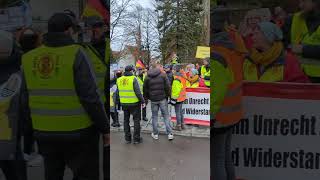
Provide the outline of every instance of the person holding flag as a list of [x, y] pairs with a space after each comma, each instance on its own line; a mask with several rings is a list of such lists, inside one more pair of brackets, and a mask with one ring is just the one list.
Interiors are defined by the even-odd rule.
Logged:
[[[147, 74], [145, 65], [144, 64], [141, 60], [138, 60], [136, 63], [136, 76], [140, 86], [141, 91], [143, 92], [143, 85]], [[146, 105], [143, 109], [142, 107], [142, 120], [144, 121], [148, 121], [147, 117], [146, 116]], [[147, 101], [145, 102], [146, 104], [147, 106]]]

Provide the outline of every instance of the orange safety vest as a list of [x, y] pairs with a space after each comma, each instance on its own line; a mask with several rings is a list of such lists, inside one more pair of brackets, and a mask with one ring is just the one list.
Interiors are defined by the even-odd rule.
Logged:
[[226, 127], [237, 124], [240, 121], [244, 114], [242, 104], [242, 90], [243, 72], [242, 70], [244, 58], [241, 53], [219, 46], [212, 47], [213, 52], [218, 54], [222, 56], [226, 62], [228, 67], [233, 74], [233, 83], [228, 85], [228, 89], [224, 97], [224, 101], [221, 105], [219, 112], [215, 116], [214, 128], [219, 128]]
[[183, 87], [181, 92], [180, 93], [179, 98], [178, 96], [177, 102], [182, 102], [186, 100], [186, 94], [187, 80], [184, 78], [180, 76], [175, 76], [174, 78], [179, 80], [181, 83]]

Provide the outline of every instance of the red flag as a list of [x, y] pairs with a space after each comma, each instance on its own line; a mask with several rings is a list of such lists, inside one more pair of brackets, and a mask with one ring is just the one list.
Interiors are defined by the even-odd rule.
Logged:
[[140, 68], [145, 69], [145, 67], [144, 63], [140, 60], [139, 59], [136, 63], [136, 68]]
[[109, 21], [110, 16], [109, 11], [105, 8], [107, 7], [103, 5], [101, 0], [88, 0], [87, 4], [84, 10], [83, 16], [87, 17], [88, 16], [93, 16], [97, 15], [103, 18], [106, 23], [110, 22]]

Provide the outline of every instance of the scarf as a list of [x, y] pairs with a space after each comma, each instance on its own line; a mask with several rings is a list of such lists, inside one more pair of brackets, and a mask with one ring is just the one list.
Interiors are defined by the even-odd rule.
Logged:
[[251, 48], [250, 56], [253, 62], [256, 64], [264, 66], [267, 66], [274, 62], [274, 61], [278, 59], [278, 58], [282, 53], [284, 48], [282, 42], [275, 42], [272, 47], [268, 51], [264, 52], [260, 52], [254, 48], [252, 50]]
[[199, 76], [197, 75], [193, 76], [189, 76], [187, 80], [192, 84], [196, 83], [199, 79]]

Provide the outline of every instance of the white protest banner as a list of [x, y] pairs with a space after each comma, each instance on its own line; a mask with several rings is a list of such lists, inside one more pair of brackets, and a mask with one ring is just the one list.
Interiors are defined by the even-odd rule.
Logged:
[[[187, 98], [184, 103], [183, 106], [184, 112], [183, 110], [184, 116], [184, 122], [187, 124], [195, 124], [207, 126], [210, 126], [210, 89], [208, 88], [187, 88]], [[176, 121], [175, 108], [174, 110], [174, 106], [171, 110], [171, 120]]]
[[244, 102], [245, 118], [233, 129], [232, 150], [232, 155], [236, 170], [237, 177], [247, 180], [319, 180], [320, 172], [320, 85], [310, 84], [269, 83], [246, 83], [244, 86]]

